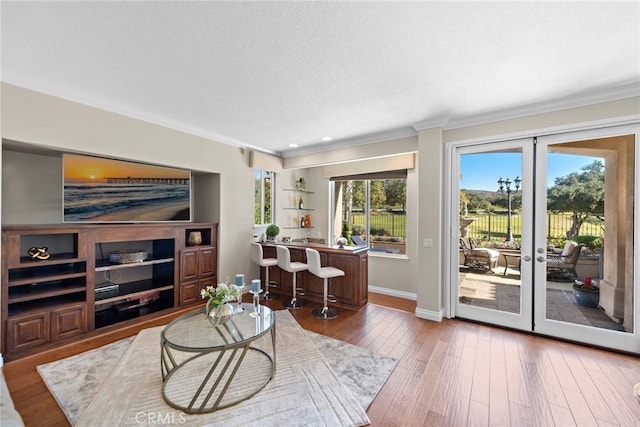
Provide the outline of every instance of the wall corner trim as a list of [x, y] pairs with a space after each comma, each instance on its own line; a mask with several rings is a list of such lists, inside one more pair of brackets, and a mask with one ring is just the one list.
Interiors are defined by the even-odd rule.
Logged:
[[443, 321], [443, 315], [442, 311], [437, 312], [433, 311], [416, 308], [415, 313], [416, 317], [423, 319], [439, 322]]

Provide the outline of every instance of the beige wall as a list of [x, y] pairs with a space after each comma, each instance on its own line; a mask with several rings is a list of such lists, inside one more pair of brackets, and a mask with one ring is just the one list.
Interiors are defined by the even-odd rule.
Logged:
[[[219, 174], [219, 199], [215, 188], [210, 188], [211, 194], [199, 194], [199, 212], [205, 212], [220, 223], [219, 277], [232, 276], [236, 273], [257, 274], [248, 257], [247, 244], [252, 238], [253, 209], [253, 170], [248, 165], [249, 157], [238, 148], [131, 118], [3, 83], [2, 88], [2, 138], [60, 151], [92, 154], [119, 159], [126, 159]], [[19, 192], [23, 190], [11, 187], [10, 181], [3, 184], [3, 191]], [[43, 160], [39, 159], [32, 169], [35, 174], [42, 172], [38, 165]], [[16, 220], [14, 214], [7, 214], [12, 223]], [[12, 207], [5, 205], [3, 211], [12, 212]], [[35, 193], [27, 191], [23, 196], [30, 197]], [[60, 186], [61, 174], [55, 180]], [[47, 181], [55, 178], [46, 176]]]
[[[438, 320], [442, 316], [444, 301], [443, 257], [444, 179], [447, 173], [444, 160], [444, 147], [447, 142], [469, 140], [490, 140], [519, 135], [540, 135], [542, 130], [548, 132], [598, 125], [614, 118], [638, 117], [640, 113], [640, 97], [452, 130], [432, 129], [420, 130], [418, 136], [366, 145], [320, 154], [284, 159], [285, 171], [277, 185], [280, 190], [290, 184], [289, 180], [303, 174], [315, 194], [309, 202], [315, 205], [314, 233], [327, 233], [327, 183], [318, 165], [411, 152], [418, 152], [416, 167], [408, 176], [408, 246], [406, 259], [397, 259], [372, 257], [370, 264], [370, 284], [396, 294], [411, 297], [417, 295], [417, 316]], [[241, 272], [251, 275], [258, 271], [250, 262], [246, 244], [252, 238], [253, 210], [253, 171], [249, 166], [248, 154], [242, 154], [238, 148], [138, 120], [9, 85], [2, 84], [2, 137], [57, 150], [102, 155], [219, 174], [219, 206], [203, 206], [202, 212], [218, 212], [220, 227], [220, 256], [219, 265], [221, 277]], [[431, 239], [434, 247], [423, 247], [423, 239]], [[212, 193], [210, 204], [217, 204], [218, 196]], [[276, 194], [278, 206], [282, 194], [279, 190]]]

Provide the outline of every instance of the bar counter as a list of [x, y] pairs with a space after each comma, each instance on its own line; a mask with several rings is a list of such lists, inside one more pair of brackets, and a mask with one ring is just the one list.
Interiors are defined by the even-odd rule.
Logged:
[[[364, 307], [368, 301], [368, 248], [364, 246], [344, 246], [298, 242], [262, 242], [264, 258], [277, 258], [276, 245], [281, 245], [289, 248], [291, 256], [291, 262], [307, 262], [305, 250], [308, 247], [316, 250], [320, 253], [321, 265], [335, 267], [345, 272], [345, 276], [330, 279], [328, 294], [336, 297], [336, 302], [329, 304], [337, 307], [357, 311]], [[323, 280], [307, 271], [297, 273], [297, 286], [304, 289], [306, 295], [298, 296], [300, 300], [321, 306], [323, 302]], [[269, 269], [269, 278], [272, 286], [269, 292], [279, 295], [279, 299], [284, 303], [292, 298], [292, 280], [293, 274], [274, 266]], [[261, 268], [261, 279], [264, 284], [265, 271]]]

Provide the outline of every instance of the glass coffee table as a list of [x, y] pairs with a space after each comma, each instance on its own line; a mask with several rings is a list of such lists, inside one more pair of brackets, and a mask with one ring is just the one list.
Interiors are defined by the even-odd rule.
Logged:
[[[191, 414], [208, 413], [234, 405], [255, 395], [274, 377], [276, 368], [276, 329], [274, 312], [269, 308], [261, 305], [257, 316], [252, 316], [254, 309], [252, 304], [242, 303], [242, 311], [237, 310], [238, 304], [232, 303], [237, 312], [224, 324], [214, 327], [205, 315], [204, 309], [195, 310], [176, 319], [167, 325], [161, 334], [161, 366], [163, 383], [162, 392], [163, 398], [170, 406]], [[271, 344], [267, 338], [258, 340], [270, 333]]]

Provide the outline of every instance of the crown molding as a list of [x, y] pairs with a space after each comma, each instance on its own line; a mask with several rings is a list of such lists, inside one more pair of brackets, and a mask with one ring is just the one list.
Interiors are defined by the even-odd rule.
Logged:
[[417, 130], [410, 126], [406, 126], [368, 134], [338, 140], [327, 143], [316, 144], [306, 147], [302, 147], [281, 152], [281, 157], [286, 158], [296, 157], [303, 155], [319, 153], [328, 151], [357, 146], [403, 138], [417, 136]]
[[460, 128], [512, 119], [562, 110], [639, 96], [640, 96], [640, 80], [587, 92], [583, 92], [552, 100], [499, 110], [488, 113], [465, 117], [454, 118], [450, 119], [443, 125], [446, 130]]

